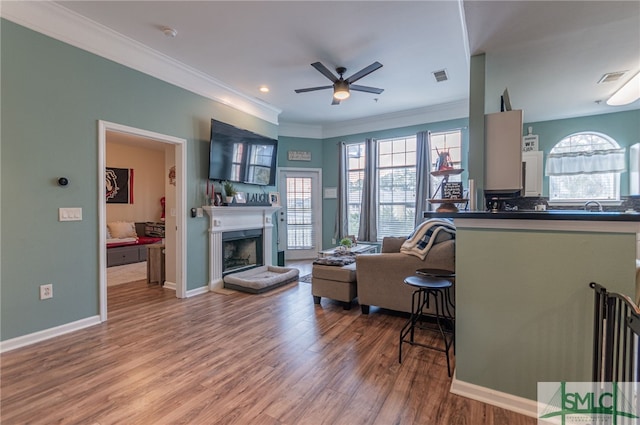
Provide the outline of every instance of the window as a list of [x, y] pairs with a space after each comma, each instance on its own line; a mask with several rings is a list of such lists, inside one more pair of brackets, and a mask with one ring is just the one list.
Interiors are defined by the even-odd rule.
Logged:
[[358, 235], [361, 206], [364, 173], [365, 161], [365, 143], [359, 143], [346, 146], [348, 163], [347, 166], [348, 171], [347, 186], [347, 203], [348, 219], [347, 230], [349, 235]]
[[[377, 212], [378, 224], [377, 232], [379, 241], [386, 236], [408, 235], [414, 229], [416, 177], [416, 136], [381, 140], [377, 141], [378, 153], [375, 184], [378, 196], [378, 208]], [[365, 168], [365, 143], [347, 145], [348, 170], [347, 189], [348, 221], [347, 228], [348, 234], [357, 235], [359, 230], [363, 183]]]
[[[430, 136], [430, 151], [431, 167], [430, 171], [436, 170], [436, 162], [439, 152], [448, 151], [454, 168], [461, 168], [462, 159], [461, 158], [461, 136], [462, 134], [460, 130], [438, 133], [432, 133]], [[434, 198], [440, 198], [440, 194], [435, 193], [442, 181], [440, 178], [430, 178], [431, 193]], [[449, 176], [448, 182], [461, 182], [461, 174]]]
[[549, 200], [559, 202], [584, 202], [588, 200], [613, 201], [620, 201], [620, 172], [625, 170], [624, 157], [624, 152], [615, 141], [606, 135], [592, 132], [582, 132], [569, 135], [556, 144], [551, 150], [547, 158], [546, 173], [549, 177]]
[[377, 215], [378, 225], [377, 232], [379, 241], [386, 236], [408, 235], [413, 231], [415, 218], [416, 170], [416, 136], [383, 140], [378, 141], [377, 191], [378, 195], [378, 208]]

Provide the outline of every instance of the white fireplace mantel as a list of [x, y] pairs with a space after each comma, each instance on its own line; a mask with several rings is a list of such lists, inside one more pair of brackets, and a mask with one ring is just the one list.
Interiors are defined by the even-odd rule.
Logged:
[[222, 260], [222, 232], [253, 229], [263, 229], [263, 252], [265, 265], [272, 265], [272, 242], [273, 214], [282, 207], [272, 206], [223, 206], [219, 207], [213, 206], [203, 206], [210, 219], [209, 232], [209, 291], [223, 288], [222, 271], [223, 267]]

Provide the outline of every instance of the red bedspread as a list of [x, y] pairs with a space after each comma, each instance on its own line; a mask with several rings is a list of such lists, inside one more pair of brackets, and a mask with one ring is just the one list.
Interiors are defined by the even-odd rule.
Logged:
[[153, 237], [141, 236], [143, 237], [138, 237], [136, 241], [119, 242], [107, 243], [107, 248], [110, 248], [124, 246], [143, 245], [157, 243], [162, 241], [162, 238], [158, 237]]

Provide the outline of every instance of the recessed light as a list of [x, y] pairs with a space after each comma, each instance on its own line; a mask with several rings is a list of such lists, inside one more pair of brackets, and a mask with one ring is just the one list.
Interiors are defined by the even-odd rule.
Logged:
[[168, 27], [164, 27], [163, 26], [162, 31], [166, 37], [171, 38], [172, 38], [176, 37], [178, 32], [173, 28]]
[[266, 86], [260, 86], [259, 88], [260, 92], [265, 93], [267, 93], [271, 90]]

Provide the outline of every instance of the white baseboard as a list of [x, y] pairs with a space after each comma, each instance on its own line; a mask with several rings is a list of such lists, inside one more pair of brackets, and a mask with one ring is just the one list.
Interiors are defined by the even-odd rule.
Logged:
[[450, 389], [451, 393], [492, 405], [534, 418], [538, 418], [538, 406], [537, 401], [532, 400], [506, 393], [458, 380], [454, 373]]
[[101, 323], [99, 314], [97, 315], [73, 322], [25, 335], [0, 342], [0, 353], [2, 353], [39, 342], [92, 326], [96, 325]]
[[168, 281], [165, 281], [163, 285], [163, 288], [169, 289], [175, 291], [176, 291], [176, 283]]
[[186, 293], [186, 298], [203, 294], [210, 292], [208, 286], [204, 286], [195, 289], [189, 290]]

